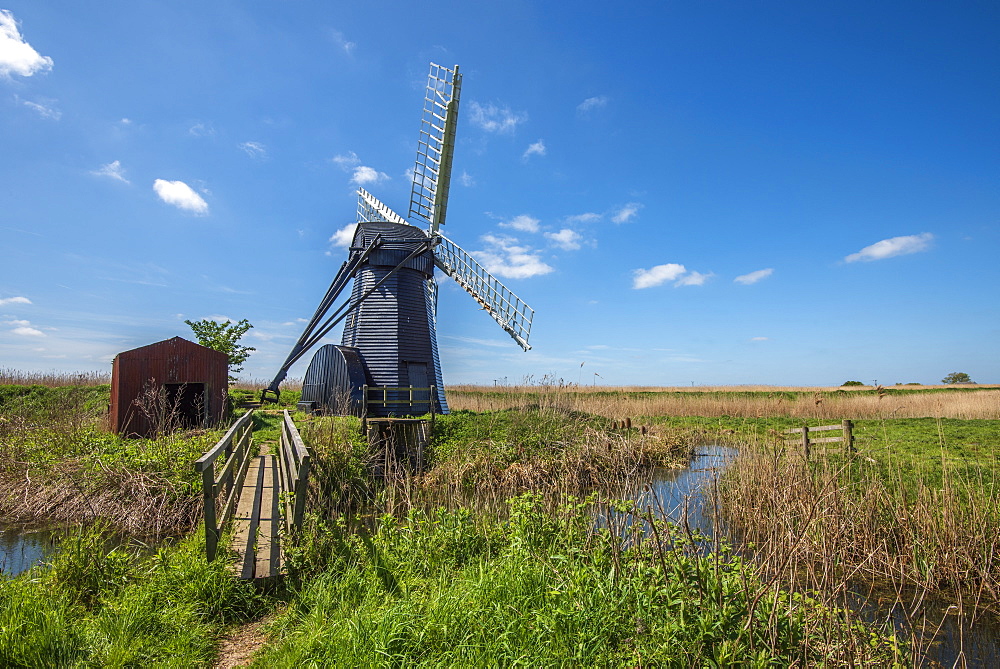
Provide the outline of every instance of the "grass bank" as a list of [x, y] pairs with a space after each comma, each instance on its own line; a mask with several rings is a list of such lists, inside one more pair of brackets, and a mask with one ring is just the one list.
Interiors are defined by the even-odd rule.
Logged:
[[107, 549], [102, 528], [97, 527], [67, 539], [50, 565], [38, 567], [15, 578], [0, 576], [0, 667], [95, 666], [108, 667], [149, 666], [209, 666], [215, 660], [217, 641], [227, 627], [249, 619], [274, 606], [249, 585], [233, 579], [222, 559], [210, 564], [204, 560], [204, 547], [196, 537], [150, 554], [142, 547]]
[[296, 593], [293, 602], [273, 625], [271, 642], [256, 660], [256, 666], [566, 666], [756, 666], [876, 663], [887, 667], [903, 657], [891, 636], [851, 621], [849, 614], [807, 596], [783, 592], [761, 579], [755, 569], [727, 550], [707, 555], [674, 527], [657, 524], [655, 529], [641, 517], [641, 511], [621, 502], [607, 515], [608, 522], [598, 530], [588, 503], [569, 500], [554, 512], [536, 495], [513, 497], [507, 520], [468, 511], [413, 512], [403, 519], [383, 517], [373, 531], [349, 532], [343, 524], [328, 527], [313, 549], [329, 558]]

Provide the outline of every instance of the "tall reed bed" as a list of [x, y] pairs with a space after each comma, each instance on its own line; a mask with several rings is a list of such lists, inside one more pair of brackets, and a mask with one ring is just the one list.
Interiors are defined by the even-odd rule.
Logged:
[[591, 504], [570, 499], [554, 512], [536, 494], [512, 498], [507, 518], [467, 511], [413, 511], [404, 518], [383, 517], [372, 531], [349, 532], [343, 524], [327, 528], [322, 554], [329, 556], [325, 565], [305, 583], [272, 628], [272, 641], [257, 658], [256, 666], [738, 666], [891, 665], [903, 657], [892, 636], [851, 621], [849, 614], [802, 595], [785, 593], [762, 580], [754, 568], [725, 549], [706, 556], [696, 536], [687, 536], [675, 527], [651, 522], [653, 515], [626, 502], [608, 506], [600, 529], [595, 525]]
[[501, 387], [456, 386], [447, 389], [450, 407], [457, 410], [486, 411], [537, 405], [551, 405], [612, 418], [633, 417], [678, 416], [759, 418], [781, 416], [807, 419], [941, 417], [969, 419], [1000, 419], [1000, 389], [951, 389], [931, 388], [923, 390], [902, 389], [756, 388], [749, 390], [741, 387], [708, 389], [679, 388], [674, 389], [585, 388], [577, 385], [544, 385]]
[[858, 453], [822, 455], [807, 461], [799, 449], [787, 449], [767, 438], [744, 437], [739, 445], [740, 454], [723, 478], [719, 491], [721, 513], [728, 534], [738, 539], [744, 553], [780, 583], [840, 595], [846, 604], [863, 607], [868, 596], [899, 605], [895, 608], [913, 636], [913, 648], [927, 648], [944, 619], [921, 605], [928, 600], [947, 601], [950, 613], [967, 626], [983, 612], [1000, 613], [1000, 467], [968, 463], [952, 458], [942, 438], [937, 459], [911, 452], [899, 453], [888, 443], [868, 442]]
[[110, 384], [111, 372], [86, 371], [82, 372], [62, 372], [58, 371], [40, 372], [23, 371], [11, 368], [0, 368], [0, 385], [39, 385], [49, 387], [76, 386], [93, 386]]

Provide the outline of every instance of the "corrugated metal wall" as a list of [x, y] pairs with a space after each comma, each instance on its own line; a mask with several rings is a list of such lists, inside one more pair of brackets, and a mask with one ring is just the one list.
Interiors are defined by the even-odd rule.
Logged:
[[305, 374], [301, 398], [301, 402], [315, 402], [318, 409], [339, 415], [351, 414], [360, 415], [363, 401], [363, 385], [372, 383], [368, 376], [363, 360], [358, 349], [344, 346], [329, 344], [321, 347], [312, 358]]
[[110, 421], [113, 430], [127, 436], [152, 436], [154, 426], [136, 403], [144, 401], [143, 392], [162, 389], [166, 384], [204, 384], [205, 415], [210, 426], [218, 425], [226, 418], [228, 397], [228, 358], [225, 354], [178, 337], [119, 353], [114, 360], [112, 373]]

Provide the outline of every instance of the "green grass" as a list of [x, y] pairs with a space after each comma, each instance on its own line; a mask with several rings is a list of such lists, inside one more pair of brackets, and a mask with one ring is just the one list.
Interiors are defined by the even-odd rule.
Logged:
[[661, 525], [658, 530], [667, 542], [658, 546], [649, 535], [633, 534], [626, 548], [618, 531], [596, 531], [587, 504], [571, 501], [556, 512], [544, 511], [540, 497], [529, 495], [513, 499], [509, 520], [503, 522], [464, 511], [414, 512], [402, 521], [384, 517], [372, 535], [348, 532], [343, 526], [330, 528], [329, 562], [319, 575], [305, 583], [273, 627], [274, 640], [256, 661], [256, 666], [735, 666], [815, 665], [824, 661], [893, 663], [893, 639], [864, 627], [842, 622], [839, 613], [808, 597], [769, 589], [751, 567], [726, 550], [709, 557], [694, 549], [675, 529]]
[[249, 585], [233, 579], [222, 560], [206, 564], [203, 544], [195, 537], [148, 555], [142, 549], [122, 547], [107, 551], [104, 532], [98, 527], [66, 540], [50, 565], [36, 568], [15, 578], [0, 577], [0, 667], [70, 666], [131, 667], [147, 665], [184, 667], [209, 665], [215, 657], [216, 641], [225, 626], [257, 615], [271, 605]]

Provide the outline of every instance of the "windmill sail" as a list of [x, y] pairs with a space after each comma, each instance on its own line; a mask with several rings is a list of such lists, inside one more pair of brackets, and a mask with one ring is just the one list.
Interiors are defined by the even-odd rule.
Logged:
[[528, 342], [534, 311], [465, 251], [443, 235], [437, 235], [438, 242], [434, 250], [435, 265], [463, 287], [526, 352], [531, 348]]
[[387, 222], [408, 225], [408, 222], [401, 217], [386, 205], [362, 188], [357, 190], [359, 198], [358, 204], [357, 219], [358, 222]]
[[423, 110], [410, 202], [409, 218], [425, 222], [433, 235], [445, 221], [455, 139], [461, 84], [461, 75], [457, 66], [450, 69], [431, 63]]

